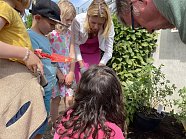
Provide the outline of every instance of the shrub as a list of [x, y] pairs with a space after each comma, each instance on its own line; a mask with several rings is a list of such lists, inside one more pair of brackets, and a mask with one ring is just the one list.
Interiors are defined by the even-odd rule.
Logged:
[[161, 66], [158, 68], [154, 67], [154, 66], [150, 64], [146, 66], [142, 68], [143, 69], [139, 72], [139, 76], [138, 78], [134, 78], [130, 81], [126, 81], [126, 85], [124, 88], [124, 96], [126, 100], [125, 103], [127, 111], [128, 122], [133, 121], [133, 117], [134, 113], [141, 111], [142, 112], [147, 116], [151, 116], [156, 117], [157, 114], [155, 113], [153, 109], [158, 107], [157, 106], [160, 104], [164, 106], [167, 106], [172, 107], [172, 102], [166, 97], [172, 95], [176, 88], [175, 85], [170, 83], [170, 81], [165, 79], [165, 75], [161, 72]]
[[134, 77], [138, 77], [138, 72], [141, 71], [141, 68], [149, 63], [153, 62], [152, 61], [151, 55], [156, 46], [157, 36], [156, 32], [152, 34], [148, 33], [145, 29], [138, 29], [134, 31], [130, 27], [126, 27], [119, 23], [119, 22], [116, 16], [113, 16], [113, 20], [115, 29], [114, 46], [113, 51], [113, 56], [108, 65], [109, 66], [114, 69], [122, 82], [122, 83], [125, 87], [125, 82], [130, 79]]
[[176, 100], [174, 100], [174, 105], [178, 107], [180, 111], [176, 114], [176, 118], [181, 121], [182, 121], [186, 120], [186, 87], [184, 87], [178, 91], [178, 95], [179, 93], [180, 98]]

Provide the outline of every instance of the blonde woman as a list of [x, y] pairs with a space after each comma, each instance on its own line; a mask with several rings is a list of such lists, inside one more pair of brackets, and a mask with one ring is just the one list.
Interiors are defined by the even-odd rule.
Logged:
[[[105, 2], [104, 0], [93, 0], [93, 1], [90, 5], [87, 11], [87, 13], [84, 13], [77, 15], [72, 25], [72, 31], [74, 35], [74, 42], [76, 54], [76, 58], [78, 62], [75, 66], [75, 74], [76, 82], [78, 82], [81, 77], [81, 74], [88, 69], [89, 66], [94, 64], [105, 65], [106, 65], [109, 60], [111, 59], [113, 50], [114, 32], [114, 28], [108, 6]], [[102, 57], [101, 59], [101, 49], [104, 53]]]
[[[75, 8], [72, 3], [66, 0], [60, 0], [58, 4], [59, 7], [61, 12], [60, 18], [63, 25], [60, 24], [56, 25], [56, 29], [52, 31], [49, 35], [49, 39], [51, 43], [53, 52], [65, 56], [69, 56], [75, 58], [75, 54], [74, 45], [71, 45], [71, 31], [67, 28], [69, 28], [76, 15], [76, 11]], [[75, 63], [64, 63], [58, 62], [57, 65], [57, 73], [58, 81], [52, 92], [51, 110], [50, 115], [51, 113], [51, 117], [52, 123], [56, 123], [55, 122], [58, 116], [58, 110], [61, 99], [61, 97], [64, 98], [65, 109], [72, 105], [74, 92], [73, 87], [75, 83], [74, 74]], [[55, 124], [52, 125], [55, 126]]]

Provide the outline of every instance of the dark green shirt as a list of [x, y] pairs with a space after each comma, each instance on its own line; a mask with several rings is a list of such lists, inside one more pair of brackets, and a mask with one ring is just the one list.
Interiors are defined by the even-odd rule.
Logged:
[[164, 17], [168, 19], [168, 21], [174, 25], [175, 25], [175, 27], [179, 30], [179, 34], [182, 41], [186, 44], [186, 0], [153, 0], [154, 3], [157, 8]]

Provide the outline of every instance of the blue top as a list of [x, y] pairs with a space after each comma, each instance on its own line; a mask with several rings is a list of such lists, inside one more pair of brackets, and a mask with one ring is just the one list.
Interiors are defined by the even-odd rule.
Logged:
[[[42, 49], [42, 52], [50, 54], [52, 53], [51, 49], [51, 45], [47, 37], [44, 36], [39, 34], [36, 32], [30, 29], [28, 31], [31, 41], [32, 45], [32, 47], [34, 50], [37, 49]], [[55, 85], [57, 81], [56, 74], [57, 70], [55, 66], [52, 64], [51, 60], [47, 58], [44, 58], [40, 60], [42, 61], [44, 68], [44, 73], [48, 82], [48, 85], [45, 87], [44, 88], [45, 91], [51, 91], [54, 86]]]

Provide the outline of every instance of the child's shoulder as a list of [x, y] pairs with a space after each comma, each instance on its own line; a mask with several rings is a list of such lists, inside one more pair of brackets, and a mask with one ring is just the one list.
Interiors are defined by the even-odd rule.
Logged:
[[[7, 2], [0, 0], [0, 10], [1, 8], [0, 12], [0, 16], [6, 15], [7, 16], [11, 16], [11, 15], [16, 13], [16, 12], [13, 7], [10, 6]], [[14, 14], [13, 16], [15, 16]]]
[[106, 122], [106, 125], [113, 129], [114, 130], [121, 130], [119, 126], [118, 126], [114, 123], [110, 122]]
[[50, 37], [48, 38], [59, 37], [60, 35], [60, 33], [56, 30], [52, 30], [54, 31], [50, 32], [48, 36]]
[[2, 0], [0, 0], [0, 6], [1, 8], [5, 7], [8, 8], [12, 8], [8, 3]]
[[119, 139], [117, 138], [121, 139], [124, 139], [123, 133], [120, 127], [114, 123], [110, 122], [106, 122], [106, 125], [111, 128], [114, 132], [115, 134], [114, 139]]
[[[0, 14], [8, 15], [9, 16], [18, 12], [11, 6], [6, 2], [1, 0], [0, 1], [0, 7], [1, 11], [0, 9]], [[14, 14], [13, 16], [15, 16]]]

